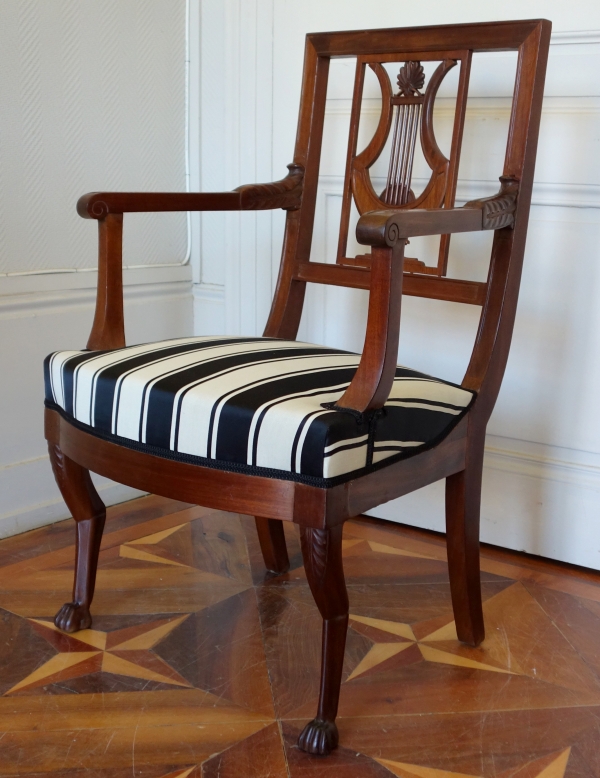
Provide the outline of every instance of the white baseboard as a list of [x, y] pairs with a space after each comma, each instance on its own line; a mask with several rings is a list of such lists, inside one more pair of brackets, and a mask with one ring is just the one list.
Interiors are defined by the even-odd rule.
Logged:
[[[600, 522], [597, 515], [600, 502], [600, 455], [558, 447], [548, 447], [489, 435], [484, 463], [481, 521], [481, 537], [484, 542], [600, 570]], [[370, 515], [444, 533], [444, 482], [442, 481], [369, 511]]]
[[[0, 538], [4, 538], [50, 524], [70, 517], [70, 513], [56, 487], [48, 457], [44, 456], [0, 468], [0, 493], [4, 495], [0, 515]], [[146, 493], [94, 475], [93, 480], [102, 499], [107, 506], [116, 504], [142, 496]], [[26, 495], [26, 504], [23, 506], [23, 495]]]
[[[98, 271], [93, 268], [89, 270], [50, 270], [44, 273], [16, 273], [12, 275], [0, 275], [0, 299], [7, 300], [6, 295], [42, 295], [46, 292], [67, 292], [78, 289], [93, 289], [95, 295], [95, 290], [98, 284]], [[135, 286], [143, 286], [149, 284], [163, 284], [192, 280], [192, 267], [188, 264], [183, 265], [156, 265], [152, 267], [123, 267], [123, 284], [128, 294], [128, 287]]]
[[220, 335], [225, 333], [225, 289], [222, 285], [199, 283], [192, 286], [194, 319], [194, 334], [199, 335]]

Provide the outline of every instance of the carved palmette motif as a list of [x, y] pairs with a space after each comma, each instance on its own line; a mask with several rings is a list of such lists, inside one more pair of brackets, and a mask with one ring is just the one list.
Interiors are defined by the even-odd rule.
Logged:
[[298, 210], [301, 204], [303, 188], [304, 169], [301, 165], [293, 163], [287, 166], [290, 173], [280, 181], [264, 184], [255, 184], [238, 187], [235, 191], [241, 192], [241, 210], [255, 210], [265, 208], [281, 208], [287, 210]]
[[307, 528], [303, 527], [301, 531], [301, 543], [304, 562], [307, 568], [308, 578], [316, 583], [321, 582], [325, 574], [327, 560], [329, 533], [326, 529], [321, 529]]
[[501, 185], [500, 192], [492, 197], [475, 200], [466, 203], [464, 208], [482, 208], [482, 228], [486, 230], [492, 229], [494, 230], [512, 226], [514, 222], [514, 215], [519, 187], [519, 181], [515, 178], [503, 175], [500, 179]]
[[423, 67], [419, 61], [407, 61], [400, 69], [397, 79], [397, 83], [399, 88], [399, 95], [410, 96], [420, 96], [420, 91], [423, 87], [425, 82], [425, 75]]
[[484, 229], [498, 229], [513, 225], [514, 220], [513, 213], [516, 208], [516, 197], [512, 195], [499, 196], [499, 197], [484, 204], [482, 218], [482, 225]]

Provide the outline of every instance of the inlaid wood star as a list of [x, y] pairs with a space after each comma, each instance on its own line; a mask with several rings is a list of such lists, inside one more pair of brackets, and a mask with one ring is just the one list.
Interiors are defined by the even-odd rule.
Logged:
[[188, 618], [189, 614], [176, 617], [161, 619], [109, 632], [90, 629], [83, 630], [73, 635], [63, 633], [52, 622], [38, 619], [28, 619], [36, 631], [59, 651], [55, 655], [7, 691], [6, 695], [100, 672], [108, 673], [183, 687], [192, 687], [190, 683], [151, 650], [154, 646]]
[[500, 674], [529, 683], [534, 682], [544, 684], [544, 690], [552, 692], [553, 705], [570, 700], [574, 691], [580, 703], [584, 698], [587, 704], [600, 704], [600, 685], [599, 680], [556, 627], [523, 584], [515, 582], [485, 601], [483, 607], [486, 626], [486, 637], [481, 646], [475, 648], [459, 643], [455, 624], [450, 613], [441, 614], [435, 618], [410, 624], [360, 615], [350, 615], [351, 628], [371, 641], [371, 647], [347, 679], [351, 681], [358, 677], [380, 673], [422, 661]]
[[[442, 641], [458, 641], [454, 621], [418, 639], [415, 634], [412, 626], [408, 624], [350, 614], [350, 626], [356, 631], [373, 641], [373, 645], [347, 679], [348, 681], [377, 669], [383, 670], [390, 666], [390, 660], [395, 659], [393, 665], [410, 664], [421, 660], [513, 675], [514, 671], [493, 661], [483, 662], [464, 655], [465, 649], [462, 654], [446, 651], [429, 644]], [[403, 657], [398, 657], [403, 652]]]
[[146, 536], [132, 540], [120, 546], [119, 553], [120, 557], [158, 564], [182, 567], [186, 567], [186, 565], [181, 563], [160, 548], [159, 544], [183, 528], [187, 528], [188, 524], [180, 524]]
[[[567, 748], [561, 751], [549, 754], [498, 774], [496, 778], [563, 778], [567, 767], [571, 749]], [[391, 773], [399, 778], [485, 778], [480, 776], [437, 769], [429, 767], [383, 759], [376, 759], [379, 763], [386, 767]]]
[[194, 766], [181, 770], [177, 770], [160, 777], [161, 778], [187, 778], [191, 775], [193, 771], [200, 768], [200, 766]]

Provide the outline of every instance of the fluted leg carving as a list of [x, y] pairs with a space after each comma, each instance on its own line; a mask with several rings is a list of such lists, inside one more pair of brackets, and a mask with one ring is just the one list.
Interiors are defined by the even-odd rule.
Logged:
[[335, 721], [338, 707], [348, 620], [349, 607], [342, 562], [342, 524], [329, 529], [316, 529], [301, 527], [301, 539], [303, 558], [308, 581], [315, 601], [323, 618], [321, 683], [317, 717], [303, 729], [298, 741], [299, 748], [311, 754], [327, 755], [338, 745], [338, 733]]
[[93, 599], [100, 546], [106, 515], [105, 507], [94, 487], [88, 471], [67, 457], [57, 445], [49, 443], [50, 458], [55, 478], [64, 499], [76, 523], [76, 550], [75, 569], [72, 602], [64, 604], [55, 617], [54, 623], [59, 629], [70, 633], [90, 627], [92, 622], [90, 607]]
[[283, 525], [281, 520], [270, 519], [262, 517], [255, 517], [258, 536], [261, 549], [266, 568], [271, 572], [279, 574], [285, 573], [289, 568], [289, 561]]

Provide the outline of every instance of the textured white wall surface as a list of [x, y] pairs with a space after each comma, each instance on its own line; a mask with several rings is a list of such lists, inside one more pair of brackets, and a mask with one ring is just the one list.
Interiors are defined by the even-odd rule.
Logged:
[[[280, 179], [293, 155], [305, 34], [310, 31], [544, 17], [554, 21], [525, 266], [512, 351], [499, 401], [489, 424], [482, 508], [482, 539], [492, 543], [600, 569], [600, 416], [597, 399], [600, 371], [600, 67], [600, 4], [583, 0], [571, 4], [556, 0], [507, 0], [502, 4], [472, 0], [407, 2], [395, 0], [303, 0], [204, 0], [202, 7], [202, 139], [199, 162], [203, 189], [231, 188], [242, 183]], [[194, 291], [197, 332], [260, 333], [266, 319], [280, 255], [283, 214], [204, 215], [203, 238]], [[458, 203], [496, 191], [502, 167], [515, 65], [514, 54], [475, 56], [458, 189]], [[466, 366], [479, 316], [475, 307], [405, 297], [401, 329], [399, 362], [459, 382]], [[334, 261], [354, 64], [345, 59], [332, 65], [312, 259]], [[309, 286], [301, 338], [360, 351], [366, 318], [366, 292]], [[437, 530], [444, 530], [442, 483], [374, 509], [373, 515]], [[453, 237], [449, 273], [478, 279], [485, 278], [490, 235]], [[453, 110], [452, 80], [450, 76], [436, 107], [435, 126], [443, 148], [447, 141]], [[374, 82], [367, 87], [362, 124], [366, 141], [378, 118], [379, 100]], [[414, 240], [409, 254], [428, 260], [434, 243]], [[416, 168], [417, 187], [425, 171]]]
[[[85, 348], [94, 312], [97, 256], [97, 223], [79, 218], [74, 209], [79, 196], [91, 190], [186, 190], [186, 64], [186, 0], [1, 0], [0, 15], [0, 351], [3, 365], [0, 386], [0, 537], [69, 516], [52, 477], [43, 436], [42, 359], [53, 350]], [[189, 238], [186, 214], [150, 216], [126, 215], [124, 245], [126, 329], [130, 344], [192, 333], [191, 266], [186, 264]], [[131, 496], [136, 492], [100, 479], [101, 493], [108, 504]]]
[[[83, 192], [99, 190], [185, 190], [185, 0], [51, 0], [2, 0], [0, 7], [0, 102], [2, 109], [0, 216], [0, 274], [64, 268], [93, 268], [96, 264], [96, 249], [89, 224], [76, 215], [74, 204]], [[129, 216], [123, 249], [128, 266], [184, 262], [187, 250], [186, 214], [164, 214], [153, 217], [142, 215]]]

